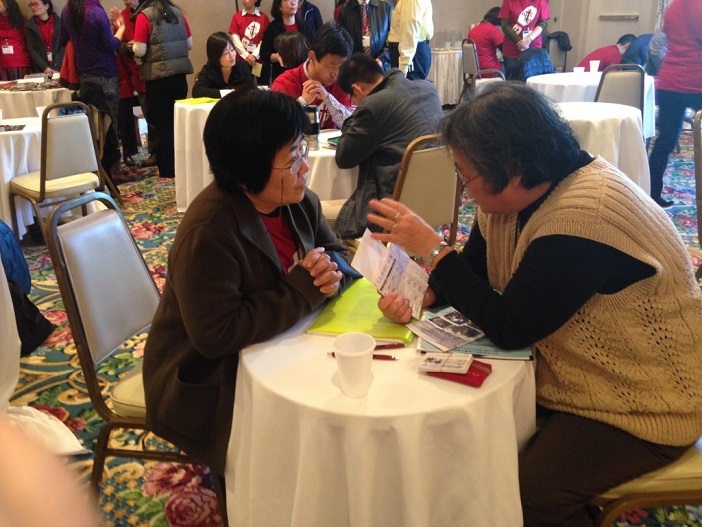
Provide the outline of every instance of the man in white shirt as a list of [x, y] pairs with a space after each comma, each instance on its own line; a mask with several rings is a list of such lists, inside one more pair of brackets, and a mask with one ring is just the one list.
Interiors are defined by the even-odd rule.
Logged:
[[434, 32], [431, 0], [398, 0], [392, 16], [388, 38], [388, 45], [390, 50], [391, 66], [399, 68], [408, 79], [426, 79], [431, 65], [431, 53], [429, 42]]

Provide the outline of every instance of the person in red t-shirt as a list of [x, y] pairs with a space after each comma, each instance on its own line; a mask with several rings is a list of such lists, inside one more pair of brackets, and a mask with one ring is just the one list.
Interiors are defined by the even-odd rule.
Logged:
[[479, 69], [497, 69], [504, 72], [502, 62], [498, 59], [497, 52], [502, 52], [504, 37], [503, 33], [499, 27], [500, 23], [498, 16], [501, 7], [492, 7], [485, 15], [482, 21], [471, 29], [468, 34], [468, 38], [475, 42], [476, 49], [478, 56]]
[[301, 105], [315, 105], [319, 107], [321, 128], [341, 127], [345, 119], [352, 114], [350, 97], [338, 86], [337, 80], [339, 69], [350, 54], [353, 46], [351, 37], [345, 29], [333, 22], [327, 22], [319, 30], [312, 41], [308, 60], [296, 68], [285, 71], [272, 83], [271, 90], [284, 92], [297, 98]]
[[508, 75], [522, 51], [531, 48], [538, 48], [542, 47], [541, 33], [546, 27], [547, 20], [551, 17], [547, 0], [503, 0], [502, 6], [498, 15], [500, 19], [502, 31], [505, 37], [503, 47], [504, 63], [505, 69]]
[[622, 63], [622, 56], [632, 42], [636, 39], [636, 35], [630, 34], [626, 34], [621, 36], [615, 45], [601, 47], [593, 51], [580, 61], [577, 67], [584, 67], [586, 71], [590, 71], [590, 61], [595, 60], [599, 60], [599, 66], [598, 71], [602, 71], [607, 67], [614, 64], [618, 64]]
[[25, 20], [15, 0], [0, 0], [0, 43], [3, 47], [0, 51], [0, 80], [13, 80], [22, 78], [31, 72], [30, 58], [26, 48], [25, 39]]
[[[261, 0], [243, 0], [244, 8], [242, 11], [238, 11], [233, 15], [228, 31], [232, 38], [233, 43], [239, 57], [248, 64], [249, 68], [253, 68], [256, 63], [261, 63], [260, 56], [260, 48], [263, 35], [269, 23], [269, 19], [267, 15], [259, 10]], [[253, 71], [254, 75], [260, 74], [260, 71]]]

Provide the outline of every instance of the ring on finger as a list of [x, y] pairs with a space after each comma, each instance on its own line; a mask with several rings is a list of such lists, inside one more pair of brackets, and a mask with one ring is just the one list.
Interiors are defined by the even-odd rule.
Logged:
[[398, 211], [397, 211], [394, 216], [393, 219], [396, 223], [398, 219], [401, 215], [402, 214]]

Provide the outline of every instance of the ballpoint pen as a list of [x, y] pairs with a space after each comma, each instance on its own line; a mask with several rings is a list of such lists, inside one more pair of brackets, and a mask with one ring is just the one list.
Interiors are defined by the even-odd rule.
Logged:
[[374, 349], [376, 350], [397, 349], [403, 348], [406, 347], [405, 344], [401, 343], [390, 343], [386, 344], [382, 344], [376, 345]]
[[[373, 359], [376, 360], [398, 360], [396, 356], [391, 355], [381, 354], [373, 354]], [[328, 352], [328, 356], [335, 357], [335, 353], [333, 352]]]

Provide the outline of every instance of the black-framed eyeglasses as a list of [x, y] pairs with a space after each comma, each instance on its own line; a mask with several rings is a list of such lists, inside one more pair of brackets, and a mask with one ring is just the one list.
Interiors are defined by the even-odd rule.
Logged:
[[295, 158], [289, 166], [285, 167], [270, 167], [273, 169], [286, 170], [290, 170], [291, 173], [296, 174], [298, 173], [301, 167], [303, 162], [307, 159], [309, 150], [309, 146], [307, 140], [302, 139], [300, 143], [299, 150], [300, 154]]

